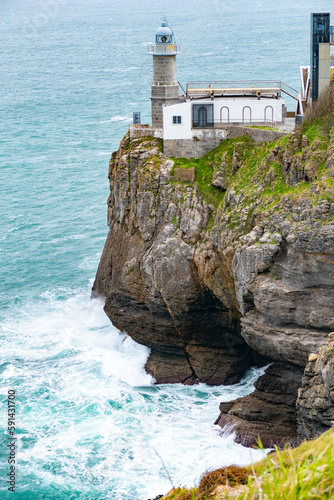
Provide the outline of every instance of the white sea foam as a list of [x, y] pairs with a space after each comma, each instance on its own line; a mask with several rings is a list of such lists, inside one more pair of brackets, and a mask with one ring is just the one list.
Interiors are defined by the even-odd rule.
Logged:
[[[70, 290], [44, 292], [41, 304], [34, 304], [22, 309], [19, 316], [13, 309], [1, 327], [5, 341], [1, 365], [7, 362], [2, 374], [2, 395], [11, 386], [16, 387], [20, 403], [18, 412], [21, 430], [19, 438], [21, 475], [37, 475], [43, 484], [71, 487], [89, 498], [105, 498], [139, 500], [167, 491], [170, 485], [156, 451], [162, 457], [175, 483], [191, 486], [196, 483], [204, 470], [233, 463], [244, 464], [263, 456], [263, 452], [247, 449], [235, 443], [231, 434], [222, 436], [213, 423], [219, 412], [219, 403], [247, 394], [252, 390], [253, 383], [263, 370], [251, 370], [241, 383], [234, 386], [210, 387], [203, 384], [190, 387], [179, 384], [154, 386], [152, 377], [143, 370], [150, 351], [113, 327], [103, 311], [104, 302], [100, 299], [89, 300], [88, 290], [59, 301], [59, 296], [70, 294]], [[100, 484], [96, 490], [94, 484]]]
[[106, 123], [122, 121], [129, 122], [133, 119], [127, 116], [118, 115], [113, 117], [108, 120], [104, 120], [99, 122], [102, 123]]

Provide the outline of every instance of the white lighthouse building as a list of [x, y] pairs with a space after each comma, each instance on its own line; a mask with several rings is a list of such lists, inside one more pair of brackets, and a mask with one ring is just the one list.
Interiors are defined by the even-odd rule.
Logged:
[[[199, 157], [214, 148], [224, 139], [249, 134], [256, 140], [260, 134], [250, 127], [283, 128], [286, 116], [284, 93], [299, 101], [300, 97], [299, 92], [277, 80], [267, 81], [214, 81], [188, 82], [185, 91], [179, 96], [179, 85], [176, 74], [176, 55], [181, 53], [180, 46], [176, 44], [174, 33], [164, 16], [162, 22], [155, 35], [155, 43], [148, 43], [147, 53], [153, 56], [153, 78], [151, 90], [151, 107], [152, 125], [131, 125], [130, 130], [131, 136], [150, 135], [164, 138], [164, 153], [169, 156]], [[279, 132], [267, 131], [268, 140]], [[264, 130], [262, 136], [266, 135]]]

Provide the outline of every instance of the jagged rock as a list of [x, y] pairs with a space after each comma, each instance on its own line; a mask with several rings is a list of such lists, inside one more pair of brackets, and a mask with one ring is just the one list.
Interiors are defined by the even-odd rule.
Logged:
[[305, 148], [304, 154], [305, 162], [303, 169], [303, 176], [305, 180], [310, 181], [314, 181], [316, 173], [319, 166], [326, 158], [326, 151], [322, 149], [323, 143], [321, 141], [315, 140], [309, 148]]
[[334, 329], [334, 289], [333, 285], [334, 267], [334, 226], [329, 224], [312, 233], [300, 231], [282, 241], [281, 245], [253, 245], [236, 253], [234, 260], [234, 271], [238, 301], [244, 316], [242, 320], [242, 335], [248, 344], [258, 352], [275, 360], [287, 361], [304, 367], [310, 353], [315, 351], [324, 343], [329, 332]]
[[303, 135], [301, 141], [301, 146], [303, 149], [307, 147], [308, 145], [308, 140], [306, 135]]
[[331, 177], [334, 177], [334, 127], [331, 131], [330, 136], [330, 140], [329, 145], [327, 149], [326, 156], [326, 163], [325, 168], [330, 172], [328, 172]]
[[237, 441], [245, 446], [256, 446], [260, 437], [264, 447], [271, 447], [275, 444], [281, 445], [287, 442], [293, 442], [297, 437], [295, 402], [302, 377], [303, 369], [299, 367], [282, 363], [275, 363], [267, 369], [265, 374], [259, 378], [255, 384], [255, 391], [247, 396], [233, 401], [221, 403], [220, 408], [221, 413], [215, 423], [224, 429], [224, 432], [235, 432]]
[[212, 185], [213, 186], [218, 188], [224, 191], [226, 191], [228, 186], [228, 180], [226, 177], [226, 171], [225, 173], [226, 167], [226, 161], [223, 161], [220, 166], [220, 170], [214, 170]]
[[268, 156], [267, 159], [268, 163], [270, 163], [276, 160], [278, 156], [281, 149], [280, 146], [275, 146]]
[[311, 439], [320, 435], [334, 425], [334, 333], [330, 333], [327, 342], [320, 348], [317, 354], [315, 353], [310, 354], [302, 382], [302, 386], [299, 390], [297, 402], [298, 430], [298, 435], [303, 439]]
[[242, 163], [242, 158], [245, 145], [243, 142], [239, 142], [241, 143], [236, 143], [234, 149], [232, 161], [232, 170], [234, 173], [241, 167]]

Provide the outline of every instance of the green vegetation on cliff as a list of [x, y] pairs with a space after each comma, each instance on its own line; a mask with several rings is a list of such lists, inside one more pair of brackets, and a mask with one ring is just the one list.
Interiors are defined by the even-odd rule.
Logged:
[[[314, 219], [322, 220], [324, 224], [334, 218], [330, 210], [325, 217], [321, 213], [320, 205], [326, 203], [330, 205], [334, 203], [334, 128], [328, 129], [328, 123], [332, 123], [331, 119], [312, 117], [303, 126], [289, 135], [277, 139], [271, 142], [256, 143], [248, 136], [223, 141], [220, 145], [199, 159], [173, 158], [174, 167], [184, 168], [195, 167], [195, 180], [200, 194], [206, 203], [213, 206], [222, 223], [233, 229], [238, 229], [239, 235], [248, 233], [252, 228], [277, 212], [292, 221], [292, 212], [298, 210], [305, 214], [305, 210], [295, 207], [305, 205], [310, 215], [318, 205], [320, 216], [315, 215]], [[208, 230], [213, 227], [212, 218]], [[180, 185], [182, 181], [171, 181]]]
[[[173, 158], [174, 167], [184, 168], [195, 167], [196, 175], [195, 179], [202, 196], [207, 203], [214, 205], [216, 209], [222, 204], [225, 197], [225, 190], [234, 192], [234, 196], [241, 195], [243, 199], [243, 204], [249, 206], [256, 202], [260, 210], [265, 210], [276, 205], [282, 196], [293, 199], [306, 195], [315, 204], [322, 199], [326, 199], [330, 202], [334, 202], [334, 181], [326, 169], [326, 152], [334, 135], [328, 136], [324, 132], [321, 124], [308, 122], [300, 129], [296, 130], [293, 134], [281, 138], [269, 143], [254, 143], [250, 137], [237, 138], [223, 141], [220, 145], [199, 159]], [[213, 186], [214, 177], [222, 177], [224, 189]], [[315, 187], [310, 190], [311, 183]]]
[[331, 429], [315, 440], [303, 442], [297, 449], [287, 448], [283, 451], [277, 451], [269, 455], [266, 459], [247, 467], [228, 467], [207, 473], [202, 476], [199, 487], [191, 489], [181, 488], [172, 491], [163, 498], [167, 500], [218, 500], [222, 499], [251, 500], [261, 499], [266, 500], [312, 500], [322, 500], [334, 498], [334, 429]]

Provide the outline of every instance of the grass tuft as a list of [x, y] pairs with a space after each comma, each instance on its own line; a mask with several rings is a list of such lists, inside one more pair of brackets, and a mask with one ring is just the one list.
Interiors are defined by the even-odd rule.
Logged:
[[163, 499], [168, 500], [218, 500], [222, 499], [247, 500], [334, 500], [334, 457], [333, 453], [334, 447], [334, 427], [316, 439], [302, 443], [299, 447], [294, 449], [287, 447], [283, 450], [276, 449], [263, 460], [247, 467], [241, 467], [231, 466], [206, 473], [202, 478], [199, 487], [194, 489], [179, 488], [168, 494]]

